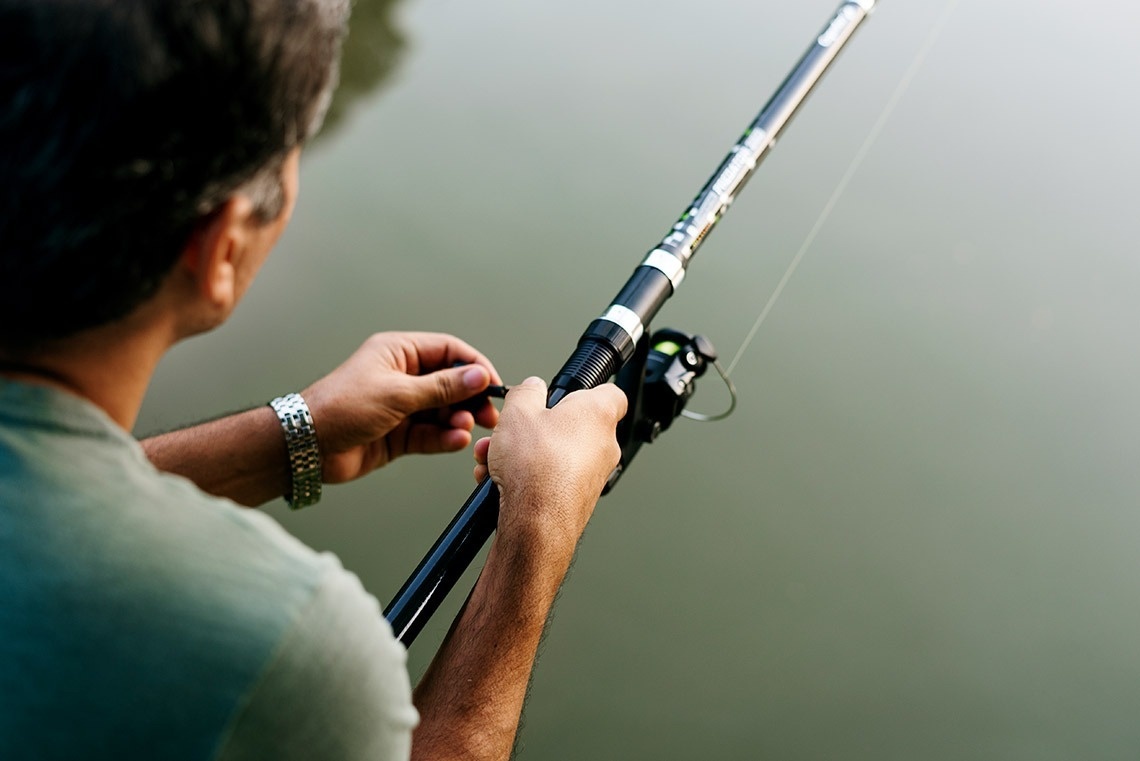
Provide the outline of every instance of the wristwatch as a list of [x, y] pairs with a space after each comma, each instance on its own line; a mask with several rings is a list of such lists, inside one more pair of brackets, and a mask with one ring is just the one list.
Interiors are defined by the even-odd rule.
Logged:
[[285, 498], [292, 509], [300, 509], [317, 503], [321, 496], [322, 477], [320, 456], [313, 419], [310, 410], [300, 394], [292, 393], [273, 399], [269, 404], [275, 411], [284, 431], [291, 470], [291, 494]]

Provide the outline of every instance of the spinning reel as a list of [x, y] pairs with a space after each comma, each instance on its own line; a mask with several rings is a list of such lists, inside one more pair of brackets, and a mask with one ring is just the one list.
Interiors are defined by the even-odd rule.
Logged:
[[[617, 437], [622, 450], [621, 460], [608, 479], [602, 493], [607, 494], [615, 485], [643, 444], [652, 442], [680, 416], [705, 422], [724, 419], [736, 408], [735, 388], [718, 363], [716, 349], [706, 337], [666, 328], [640, 338], [633, 356], [616, 375], [615, 382], [628, 398], [627, 413], [617, 428]], [[685, 406], [696, 390], [696, 380], [704, 375], [710, 365], [715, 368], [727, 387], [731, 400], [728, 410], [715, 415], [706, 415], [685, 410]]]

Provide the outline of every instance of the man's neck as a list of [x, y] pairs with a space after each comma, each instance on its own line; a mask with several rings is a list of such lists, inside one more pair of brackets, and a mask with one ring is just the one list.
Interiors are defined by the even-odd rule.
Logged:
[[170, 344], [160, 330], [128, 331], [121, 324], [107, 328], [96, 329], [54, 344], [48, 349], [34, 352], [0, 353], [0, 376], [25, 382], [58, 388], [88, 400], [102, 409], [127, 432], [132, 430], [144, 397], [159, 360]]

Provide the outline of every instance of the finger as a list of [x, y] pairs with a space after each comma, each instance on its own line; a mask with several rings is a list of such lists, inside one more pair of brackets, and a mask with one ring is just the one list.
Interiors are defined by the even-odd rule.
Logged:
[[491, 437], [484, 437], [477, 440], [474, 445], [473, 454], [475, 460], [477, 464], [487, 464], [489, 446], [491, 441]]
[[474, 480], [478, 483], [480, 483], [489, 475], [489, 471], [487, 465], [483, 464], [477, 464], [473, 469]]
[[484, 405], [477, 409], [474, 414], [474, 422], [482, 428], [492, 429], [497, 425], [499, 418], [499, 410], [488, 400]]
[[412, 425], [407, 431], [406, 448], [406, 453], [423, 454], [434, 454], [460, 451], [470, 444], [472, 437], [469, 431], [452, 428], [447, 428], [426, 424]]
[[471, 413], [465, 410], [460, 410], [451, 413], [447, 421], [448, 427], [468, 431], [472, 431], [475, 425], [475, 416]]
[[502, 380], [494, 366], [488, 358], [469, 344], [451, 335], [439, 333], [408, 333], [403, 335], [410, 341], [410, 349], [414, 352], [414, 356], [408, 356], [409, 367], [414, 367], [417, 374], [429, 372], [450, 366], [457, 362], [480, 365], [487, 370], [493, 383], [502, 385]]
[[468, 365], [460, 367], [443, 369], [425, 375], [407, 377], [408, 395], [403, 401], [409, 413], [443, 407], [460, 402], [473, 396], [483, 390], [489, 385], [491, 378], [487, 369], [480, 365]]
[[545, 381], [538, 377], [532, 376], [511, 387], [505, 398], [502, 413], [504, 415], [512, 414], [511, 409], [532, 411], [540, 409], [545, 409], [547, 396], [547, 387]]
[[625, 392], [613, 383], [604, 383], [592, 390], [599, 398], [599, 403], [608, 409], [612, 419], [616, 422], [621, 420], [626, 414], [628, 407], [628, 398]]
[[597, 409], [609, 420], [616, 424], [625, 414], [628, 404], [628, 400], [624, 392], [613, 383], [605, 383], [591, 389], [578, 391], [568, 395], [558, 407], [568, 408], [572, 409], [581, 406], [591, 406]]

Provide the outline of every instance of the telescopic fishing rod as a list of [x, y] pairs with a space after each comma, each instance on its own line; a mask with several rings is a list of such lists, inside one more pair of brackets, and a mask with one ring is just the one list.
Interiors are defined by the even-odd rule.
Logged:
[[[611, 489], [643, 443], [649, 443], [681, 413], [696, 380], [711, 363], [718, 368], [715, 351], [706, 338], [668, 330], [647, 336], [647, 326], [683, 281], [690, 261], [822, 76], [875, 5], [875, 0], [846, 0], [841, 6], [667, 235], [646, 256], [605, 311], [586, 328], [575, 350], [550, 385], [547, 406], [552, 407], [571, 392], [596, 386], [614, 377], [629, 398], [628, 412], [617, 431], [622, 450], [621, 462], [610, 478], [604, 493]], [[399, 641], [409, 646], [493, 533], [497, 524], [499, 501], [497, 487], [485, 477], [383, 612]]]

